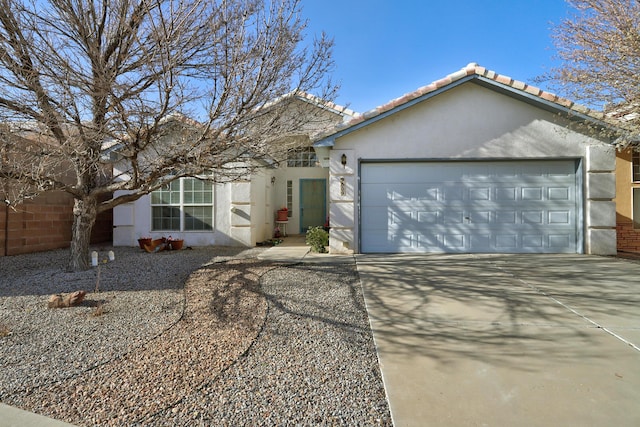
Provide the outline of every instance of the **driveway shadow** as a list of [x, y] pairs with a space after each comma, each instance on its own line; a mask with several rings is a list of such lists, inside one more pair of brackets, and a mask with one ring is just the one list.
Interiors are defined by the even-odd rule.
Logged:
[[569, 363], [576, 354], [575, 346], [561, 345], [569, 339], [580, 342], [579, 354], [582, 359], [600, 357], [599, 351], [588, 351], [595, 343], [592, 329], [609, 325], [621, 325], [632, 328], [640, 328], [640, 293], [636, 292], [635, 279], [640, 273], [640, 264], [604, 257], [573, 256], [465, 255], [385, 256], [363, 255], [358, 257], [358, 270], [363, 284], [370, 317], [378, 338], [388, 342], [387, 351], [401, 353], [427, 353], [444, 365], [451, 361], [451, 352], [494, 363], [511, 364], [517, 369], [534, 370], [540, 368], [534, 364], [522, 364], [512, 358], [526, 353], [530, 357]]
[[520, 425], [538, 426], [559, 425], [638, 425], [640, 418], [637, 402], [640, 398], [640, 352], [628, 343], [640, 340], [640, 298], [636, 290], [640, 264], [606, 257], [565, 255], [359, 255], [357, 262], [394, 424], [408, 426], [437, 425]]

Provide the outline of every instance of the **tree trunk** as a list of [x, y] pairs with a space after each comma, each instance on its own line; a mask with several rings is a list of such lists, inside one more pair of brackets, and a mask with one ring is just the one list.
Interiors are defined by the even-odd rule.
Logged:
[[68, 270], [73, 271], [81, 271], [89, 268], [89, 248], [92, 229], [95, 223], [97, 214], [97, 200], [93, 197], [86, 197], [81, 199], [75, 199], [73, 213], [74, 217], [73, 222], [69, 264], [68, 265]]

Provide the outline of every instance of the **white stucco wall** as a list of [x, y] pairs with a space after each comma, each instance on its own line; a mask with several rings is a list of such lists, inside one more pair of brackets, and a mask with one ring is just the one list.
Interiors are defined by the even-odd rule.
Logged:
[[[414, 159], [428, 160], [449, 159], [520, 159], [573, 158], [582, 160], [584, 189], [584, 252], [596, 254], [615, 254], [615, 211], [612, 199], [615, 195], [615, 152], [611, 146], [592, 137], [567, 127], [567, 122], [558, 115], [473, 83], [469, 82], [347, 134], [337, 138], [330, 154], [331, 241], [330, 246], [332, 252], [357, 251], [359, 242], [356, 203], [358, 199], [357, 174], [359, 160]], [[346, 169], [339, 163], [343, 153], [347, 155], [348, 163]], [[340, 178], [345, 180], [347, 190], [345, 194], [340, 193]]]
[[[320, 167], [308, 168], [287, 168], [286, 166], [279, 169], [265, 169], [252, 175], [251, 180], [214, 185], [214, 230], [210, 232], [185, 232], [151, 231], [151, 215], [150, 196], [144, 196], [136, 201], [114, 208], [114, 230], [113, 245], [118, 246], [136, 246], [138, 237], [149, 236], [155, 238], [171, 236], [175, 238], [184, 238], [186, 246], [207, 246], [211, 245], [234, 246], [252, 246], [273, 237], [275, 226], [275, 217], [276, 211], [286, 205], [287, 180], [291, 180], [293, 185], [293, 207], [287, 230], [288, 234], [300, 234], [299, 212], [300, 204], [300, 188], [299, 184], [301, 179], [325, 179], [327, 183], [327, 201], [329, 194], [329, 170]], [[276, 178], [273, 185], [270, 177]]]
[[[183, 232], [169, 231], [152, 231], [150, 196], [146, 195], [134, 202], [119, 206], [114, 209], [114, 233], [113, 242], [114, 246], [137, 246], [137, 239], [144, 236], [150, 236], [154, 238], [164, 237], [183, 238], [186, 246], [207, 246], [211, 245], [234, 246], [250, 246], [252, 241], [251, 226], [246, 226], [247, 218], [251, 213], [251, 203], [245, 201], [250, 198], [250, 182], [241, 182], [230, 184], [218, 184], [214, 186], [214, 232], [188, 231]], [[232, 206], [236, 208], [235, 212], [231, 211]]]

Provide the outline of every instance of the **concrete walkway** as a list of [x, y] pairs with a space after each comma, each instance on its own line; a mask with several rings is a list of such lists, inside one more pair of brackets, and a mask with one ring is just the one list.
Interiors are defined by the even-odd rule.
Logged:
[[29, 412], [0, 403], [0, 427], [74, 427], [70, 424], [69, 424]]
[[572, 255], [356, 255], [357, 262], [395, 427], [440, 425], [465, 426], [636, 426], [640, 423], [640, 262], [613, 258]]
[[310, 247], [305, 244], [305, 236], [301, 235], [284, 237], [283, 243], [270, 248], [257, 257], [260, 259], [290, 264], [304, 261], [310, 263], [354, 263], [354, 255], [339, 255], [324, 253], [319, 253], [311, 252]]

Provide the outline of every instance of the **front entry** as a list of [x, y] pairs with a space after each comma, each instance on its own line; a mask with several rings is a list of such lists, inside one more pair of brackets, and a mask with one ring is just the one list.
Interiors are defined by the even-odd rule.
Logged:
[[326, 216], [326, 179], [300, 179], [300, 233], [305, 234], [309, 227], [322, 226], [325, 224]]

